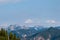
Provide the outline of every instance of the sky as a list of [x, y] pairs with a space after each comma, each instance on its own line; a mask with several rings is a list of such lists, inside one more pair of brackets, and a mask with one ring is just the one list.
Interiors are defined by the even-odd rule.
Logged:
[[7, 26], [5, 25], [13, 24], [26, 25], [37, 25], [50, 26], [50, 25], [53, 26], [60, 26], [60, 0], [0, 0], [0, 25]]

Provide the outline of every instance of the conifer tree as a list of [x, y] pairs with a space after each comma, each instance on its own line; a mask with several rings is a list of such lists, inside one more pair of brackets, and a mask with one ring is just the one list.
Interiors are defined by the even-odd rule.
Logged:
[[14, 36], [11, 31], [9, 35], [9, 40], [13, 40]]

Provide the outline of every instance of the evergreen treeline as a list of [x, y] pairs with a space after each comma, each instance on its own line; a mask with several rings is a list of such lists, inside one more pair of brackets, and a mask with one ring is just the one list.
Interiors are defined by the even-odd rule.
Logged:
[[0, 40], [20, 40], [20, 38], [16, 36], [16, 35], [11, 32], [10, 33], [8, 36], [8, 32], [2, 28], [0, 31]]

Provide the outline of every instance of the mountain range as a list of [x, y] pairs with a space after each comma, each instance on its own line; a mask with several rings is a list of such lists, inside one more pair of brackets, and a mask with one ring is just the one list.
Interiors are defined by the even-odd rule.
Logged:
[[[11, 33], [16, 34], [17, 38], [18, 36], [22, 39], [20, 40], [41, 40], [39, 39], [45, 40], [59, 40], [60, 39], [60, 33], [59, 35], [60, 31], [60, 26], [54, 27], [49, 27], [49, 28], [41, 26], [37, 26], [29, 27], [16, 25], [10, 25], [7, 29], [8, 33], [13, 32]], [[59, 37], [56, 39], [54, 38]], [[58, 38], [59, 38], [59, 39], [58, 39]]]

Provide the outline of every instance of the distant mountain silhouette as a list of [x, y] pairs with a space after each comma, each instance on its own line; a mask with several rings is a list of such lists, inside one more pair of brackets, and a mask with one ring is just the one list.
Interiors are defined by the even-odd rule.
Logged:
[[9, 25], [8, 30], [9, 31], [17, 35], [18, 36], [20, 36], [21, 40], [60, 40], [60, 26], [47, 28], [41, 27], [42, 26], [36, 27], [29, 27], [28, 29], [24, 28], [26, 29], [23, 28], [22, 30], [21, 26], [13, 26], [14, 28], [14, 30], [11, 30], [10, 27]]

